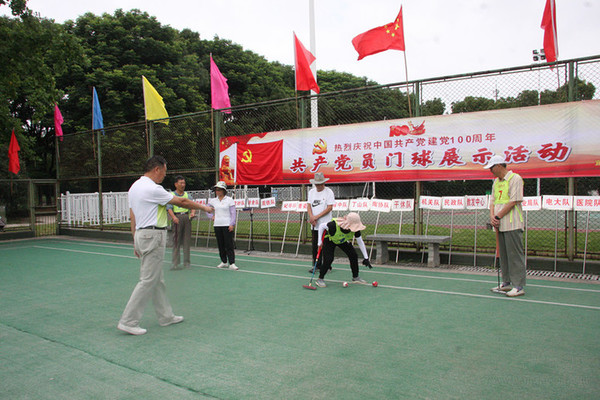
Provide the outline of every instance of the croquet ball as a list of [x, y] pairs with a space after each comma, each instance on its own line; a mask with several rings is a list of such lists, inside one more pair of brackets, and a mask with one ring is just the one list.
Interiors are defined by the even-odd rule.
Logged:
[[378, 286], [378, 282], [377, 281], [373, 281], [372, 285], [374, 286], [372, 287], [377, 287]]
[[344, 288], [348, 287], [349, 286], [348, 282], [343, 282], [342, 285]]

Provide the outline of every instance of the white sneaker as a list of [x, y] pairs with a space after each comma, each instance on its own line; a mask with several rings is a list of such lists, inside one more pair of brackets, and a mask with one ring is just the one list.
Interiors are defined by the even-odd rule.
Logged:
[[491, 289], [489, 289], [493, 292], [497, 292], [501, 291], [506, 292], [510, 291], [512, 288], [513, 287], [509, 284], [506, 285], [502, 284], [499, 286], [497, 286]]
[[232, 270], [236, 270], [240, 269], [234, 264], [230, 264], [232, 265], [229, 265], [229, 269]]
[[227, 266], [227, 263], [224, 263], [222, 262], [216, 267], [219, 268], [227, 268], [228, 264]]
[[179, 323], [183, 321], [185, 317], [181, 316], [173, 316], [173, 318], [169, 321], [165, 323], [160, 323], [161, 326], [168, 326], [170, 325]]
[[514, 297], [521, 296], [525, 294], [524, 289], [513, 288], [513, 289], [506, 293], [506, 296], [510, 297]]
[[368, 285], [369, 283], [363, 279], [359, 277], [357, 277], [352, 279], [352, 283], [359, 284]]
[[147, 330], [138, 326], [139, 327], [133, 327], [127, 326], [121, 323], [118, 323], [117, 328], [122, 331], [128, 333], [132, 335], [141, 335], [146, 334]]
[[322, 288], [327, 287], [327, 286], [324, 280], [322, 279], [317, 279], [315, 282], [317, 286]]

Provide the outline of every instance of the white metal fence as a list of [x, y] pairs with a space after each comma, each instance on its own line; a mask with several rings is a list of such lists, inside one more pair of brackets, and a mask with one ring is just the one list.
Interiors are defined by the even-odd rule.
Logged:
[[[61, 194], [60, 201], [61, 206], [60, 211], [61, 217], [61, 223], [72, 226], [100, 225], [100, 220], [99, 193], [86, 193], [72, 194], [66, 191], [66, 194]], [[103, 193], [102, 197], [103, 223], [108, 224], [124, 223], [129, 222], [128, 192], [119, 192], [111, 193]]]
[[[72, 194], [67, 192], [60, 197], [60, 205], [61, 223], [71, 226], [96, 226], [100, 225], [100, 218], [99, 193], [84, 193]], [[129, 215], [128, 192], [110, 192], [102, 194], [103, 224], [111, 224], [126, 223], [130, 221]], [[191, 199], [206, 199], [214, 195], [212, 191], [208, 190], [201, 191], [188, 191]], [[248, 196], [259, 197], [258, 188], [249, 188], [244, 193], [244, 189], [239, 189], [235, 190], [235, 196]]]

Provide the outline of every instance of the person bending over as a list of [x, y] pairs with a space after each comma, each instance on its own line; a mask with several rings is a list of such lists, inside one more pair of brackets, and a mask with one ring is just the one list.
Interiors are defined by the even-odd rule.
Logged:
[[[343, 217], [334, 219], [328, 223], [324, 223], [319, 226], [319, 238], [318, 245], [322, 247], [322, 268], [319, 269], [319, 277], [315, 284], [320, 287], [327, 287], [324, 280], [326, 273], [329, 271], [334, 258], [335, 247], [339, 247], [346, 254], [349, 260], [352, 273], [352, 283], [367, 284], [366, 281], [359, 277], [358, 255], [354, 247], [351, 242], [354, 237], [363, 255], [363, 265], [372, 268], [361, 233], [365, 228], [361, 221], [359, 214], [352, 212]], [[328, 232], [323, 237], [324, 231]]]

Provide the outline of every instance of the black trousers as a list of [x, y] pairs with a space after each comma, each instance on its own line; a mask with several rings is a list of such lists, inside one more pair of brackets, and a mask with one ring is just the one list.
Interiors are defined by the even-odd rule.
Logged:
[[346, 254], [349, 260], [353, 278], [359, 277], [359, 268], [357, 252], [350, 242], [344, 242], [340, 244], [335, 244], [326, 237], [323, 242], [323, 246], [321, 256], [322, 262], [322, 266], [319, 271], [319, 278], [323, 279], [330, 268], [334, 259], [335, 248], [338, 247]]
[[217, 241], [219, 252], [220, 259], [224, 263], [235, 264], [234, 241], [234, 232], [230, 232], [228, 226], [224, 227], [214, 227], [214, 230]]

